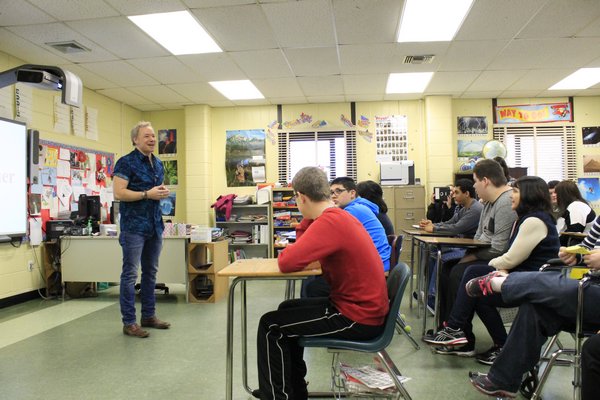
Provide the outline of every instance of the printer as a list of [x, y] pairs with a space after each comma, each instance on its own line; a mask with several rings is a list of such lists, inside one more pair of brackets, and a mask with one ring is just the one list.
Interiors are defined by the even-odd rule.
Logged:
[[410, 160], [402, 160], [404, 161], [388, 162], [380, 162], [380, 179], [381, 185], [405, 185], [414, 184], [414, 161]]
[[72, 220], [50, 220], [46, 222], [46, 241], [57, 239], [62, 236], [71, 234], [71, 229], [73, 228], [74, 224]]

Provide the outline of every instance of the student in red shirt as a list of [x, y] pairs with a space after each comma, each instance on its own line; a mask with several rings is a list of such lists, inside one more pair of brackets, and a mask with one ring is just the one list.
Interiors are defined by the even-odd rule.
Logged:
[[264, 314], [259, 322], [257, 338], [257, 356], [259, 389], [252, 394], [261, 399], [307, 399], [308, 395], [304, 378], [307, 370], [303, 357], [303, 348], [298, 345], [298, 338], [304, 336], [322, 336], [356, 340], [370, 339], [381, 333], [389, 304], [382, 261], [369, 235], [360, 222], [342, 209], [336, 208], [330, 200], [330, 189], [325, 173], [317, 167], [305, 167], [296, 174], [292, 182], [298, 207], [304, 218], [298, 227], [296, 243], [290, 245], [279, 255], [278, 262], [281, 272], [288, 272], [320, 268], [331, 288], [330, 297], [305, 298], [283, 301], [277, 310]]

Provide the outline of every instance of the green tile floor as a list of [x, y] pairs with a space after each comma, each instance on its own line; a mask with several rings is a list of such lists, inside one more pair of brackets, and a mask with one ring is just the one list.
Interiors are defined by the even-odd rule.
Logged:
[[[157, 294], [157, 308], [159, 317], [172, 323], [172, 328], [164, 331], [152, 330], [149, 339], [128, 338], [122, 334], [118, 301], [118, 286], [103, 291], [95, 298], [60, 300], [35, 300], [0, 310], [0, 399], [21, 400], [141, 399], [196, 400], [225, 399], [226, 298], [214, 304], [186, 304], [183, 285], [170, 285], [170, 295]], [[468, 382], [468, 370], [486, 371], [487, 367], [479, 364], [473, 359], [433, 354], [424, 343], [417, 352], [403, 335], [397, 335], [387, 350], [402, 373], [413, 379], [405, 385], [414, 400], [431, 399], [464, 400], [489, 398], [475, 391]], [[283, 297], [284, 284], [276, 281], [248, 282], [250, 386], [256, 387], [255, 349], [254, 342], [257, 321], [261, 314], [276, 307]], [[308, 349], [307, 354], [309, 390], [319, 391], [328, 389], [331, 357], [324, 349]], [[572, 369], [556, 368], [544, 394], [544, 400], [566, 400], [572, 398]], [[239, 323], [236, 319], [233, 399], [247, 399], [252, 398], [241, 388]], [[421, 321], [405, 300], [402, 311], [418, 336], [421, 330]], [[490, 346], [490, 339], [481, 325], [476, 321], [477, 349], [482, 352]], [[353, 364], [370, 363], [370, 356], [344, 356], [343, 360]], [[567, 336], [560, 338], [567, 344], [572, 343]]]

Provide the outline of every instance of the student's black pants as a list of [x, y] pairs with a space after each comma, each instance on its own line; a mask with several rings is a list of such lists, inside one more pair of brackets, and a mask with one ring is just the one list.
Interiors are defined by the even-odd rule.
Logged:
[[278, 400], [283, 399], [294, 400], [307, 399], [308, 395], [305, 381], [306, 365], [303, 359], [303, 348], [298, 345], [298, 337], [322, 336], [353, 340], [366, 340], [374, 337], [381, 333], [383, 326], [370, 326], [357, 323], [343, 316], [330, 302], [328, 298], [307, 298], [287, 300], [280, 304], [278, 310], [269, 312], [262, 316], [258, 326], [257, 343], [257, 357], [260, 398], [264, 400]]
[[582, 361], [582, 400], [588, 400], [597, 399], [600, 391], [600, 335], [596, 334], [585, 341], [583, 345], [581, 363]]

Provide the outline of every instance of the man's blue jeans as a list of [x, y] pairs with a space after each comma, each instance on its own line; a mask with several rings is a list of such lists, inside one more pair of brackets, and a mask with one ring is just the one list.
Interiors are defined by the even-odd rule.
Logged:
[[141, 262], [141, 288], [140, 292], [141, 300], [141, 318], [149, 318], [155, 316], [155, 294], [156, 274], [158, 270], [158, 261], [162, 246], [162, 238], [155, 235], [149, 238], [143, 236], [138, 234], [127, 232], [121, 232], [119, 240], [123, 253], [123, 264], [120, 282], [120, 305], [123, 324], [128, 325], [136, 323], [135, 296], [135, 285], [138, 274], [138, 268]]

